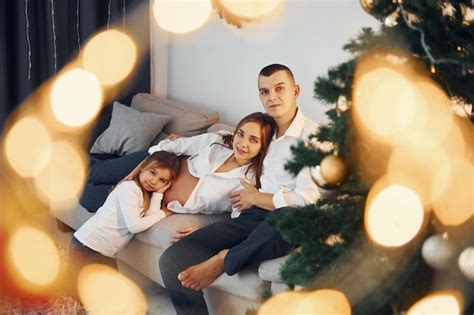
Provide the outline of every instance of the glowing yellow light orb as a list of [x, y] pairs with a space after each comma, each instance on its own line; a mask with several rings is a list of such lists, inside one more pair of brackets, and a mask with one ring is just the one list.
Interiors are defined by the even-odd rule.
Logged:
[[83, 52], [82, 59], [83, 68], [88, 71], [96, 75], [101, 84], [106, 85], [113, 85], [125, 79], [130, 73], [136, 63], [137, 57], [137, 49], [135, 44], [131, 38], [124, 33], [114, 30], [107, 30], [94, 36], [85, 47]]
[[49, 157], [49, 152], [43, 149], [50, 146], [51, 138], [45, 126], [37, 119], [33, 117], [25, 117], [20, 120], [9, 130], [4, 143], [4, 152], [8, 162], [13, 169], [19, 174], [24, 177], [31, 177], [37, 175], [45, 166], [45, 162]]
[[92, 314], [146, 314], [147, 310], [147, 304], [146, 299], [141, 289], [134, 282], [122, 275], [116, 270], [108, 266], [95, 264], [84, 266], [80, 272], [78, 278], [77, 286], [80, 298], [86, 310]]
[[52, 206], [63, 208], [74, 205], [77, 201], [77, 199], [82, 190], [86, 174], [86, 163], [82, 152], [81, 152], [70, 143], [65, 141], [59, 141], [53, 143], [49, 149], [45, 148], [51, 151], [51, 157], [47, 162], [47, 164], [43, 171], [34, 178], [34, 185], [41, 198]]
[[344, 294], [336, 290], [323, 289], [310, 292], [287, 291], [274, 296], [264, 303], [260, 308], [258, 314], [261, 315], [280, 314], [284, 315], [297, 314], [316, 314], [347, 315], [351, 315], [351, 307], [349, 302]]
[[221, 4], [228, 10], [232, 13], [243, 18], [257, 18], [266, 15], [270, 13], [278, 6], [279, 0], [221, 0]]
[[102, 92], [99, 81], [91, 72], [76, 68], [65, 73], [57, 79], [52, 88], [51, 95], [51, 103], [52, 111], [57, 120], [66, 126], [75, 127], [79, 127], [88, 123], [97, 115], [101, 107], [102, 97]]
[[30, 285], [39, 286], [45, 286], [54, 282], [59, 274], [60, 266], [60, 261], [58, 249], [49, 236], [36, 228], [24, 226], [16, 230], [8, 243], [8, 253], [12, 263], [11, 267], [15, 269], [21, 277], [19, 281], [25, 288], [33, 290]]
[[212, 11], [212, 5], [210, 0], [155, 0], [153, 6], [153, 12], [155, 20], [160, 27], [169, 32], [176, 33], [187, 33], [195, 30], [202, 26], [208, 19]]
[[366, 128], [377, 136], [387, 140], [400, 137], [412, 126], [416, 115], [415, 96], [412, 84], [404, 75], [388, 68], [381, 67], [370, 71], [361, 76], [357, 81], [355, 85], [353, 113], [355, 121]]
[[462, 224], [471, 218], [474, 214], [474, 187], [473, 183], [474, 173], [474, 166], [466, 160], [455, 158], [440, 166], [436, 173], [434, 174], [432, 188], [433, 186], [433, 209], [438, 219], [445, 225], [454, 226]]
[[378, 182], [372, 188], [367, 201], [365, 215], [365, 228], [370, 238], [377, 243], [384, 246], [391, 247], [401, 246], [413, 239], [420, 229], [423, 223], [424, 211], [422, 203], [418, 195], [412, 190], [397, 184], [392, 184], [378, 192]]
[[417, 315], [440, 314], [445, 314], [456, 315], [461, 314], [462, 306], [463, 302], [461, 297], [459, 293], [455, 291], [441, 291], [436, 293], [431, 294], [423, 298], [412, 306], [410, 308], [407, 312], [407, 315]]

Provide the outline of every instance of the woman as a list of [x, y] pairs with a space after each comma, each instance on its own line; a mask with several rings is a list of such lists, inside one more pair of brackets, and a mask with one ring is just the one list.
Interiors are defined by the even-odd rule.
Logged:
[[[170, 188], [164, 193], [164, 203], [171, 212], [178, 213], [199, 213], [212, 214], [230, 211], [232, 207], [228, 193], [242, 188], [240, 181], [242, 177], [257, 187], [260, 187], [260, 178], [262, 171], [263, 161], [276, 128], [275, 121], [269, 116], [258, 111], [243, 118], [237, 125], [233, 134], [227, 132], [209, 133], [187, 138], [170, 139], [164, 140], [149, 149], [149, 154], [162, 150], [179, 155], [188, 156], [181, 163], [179, 175]], [[135, 170], [124, 179], [128, 180], [134, 177]], [[232, 217], [238, 216], [239, 212], [234, 210]]]

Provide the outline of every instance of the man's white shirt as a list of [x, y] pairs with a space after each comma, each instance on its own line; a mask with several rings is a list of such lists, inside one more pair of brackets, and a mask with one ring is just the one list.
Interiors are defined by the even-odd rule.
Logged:
[[316, 202], [320, 195], [318, 187], [313, 181], [308, 167], [303, 168], [296, 177], [284, 169], [285, 164], [292, 158], [291, 147], [296, 145], [300, 141], [308, 142], [311, 135], [315, 134], [318, 130], [318, 125], [314, 122], [304, 116], [298, 108], [295, 118], [283, 136], [278, 138], [274, 137], [269, 147], [264, 163], [263, 173], [261, 177], [261, 192], [274, 194], [273, 201], [275, 208], [279, 208], [289, 206], [302, 206]]

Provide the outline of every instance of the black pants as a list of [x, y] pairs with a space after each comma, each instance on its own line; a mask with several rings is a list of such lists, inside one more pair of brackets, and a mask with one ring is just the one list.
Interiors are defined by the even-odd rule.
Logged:
[[90, 168], [88, 178], [79, 202], [82, 206], [90, 212], [96, 212], [99, 207], [103, 205], [109, 193], [111, 188], [126, 176], [143, 160], [148, 156], [148, 150], [143, 150], [125, 156], [119, 157], [107, 155], [90, 155]]
[[160, 259], [160, 271], [166, 288], [175, 307], [177, 314], [208, 314], [202, 291], [196, 291], [183, 287], [178, 278], [178, 274], [190, 266], [201, 263], [225, 249], [229, 249], [224, 261], [224, 271], [229, 275], [233, 275], [247, 266], [286, 255], [293, 247], [281, 237], [280, 233], [265, 222], [266, 217], [280, 211], [285, 211], [286, 207], [271, 212], [255, 207], [244, 211], [237, 219], [229, 219], [206, 226], [200, 229], [169, 247], [162, 255]]

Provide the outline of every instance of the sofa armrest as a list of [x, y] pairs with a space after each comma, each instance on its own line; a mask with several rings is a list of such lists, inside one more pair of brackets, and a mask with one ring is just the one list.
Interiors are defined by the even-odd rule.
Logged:
[[289, 259], [290, 255], [285, 256], [265, 261], [261, 263], [258, 269], [258, 273], [260, 278], [267, 281], [274, 282], [282, 283], [283, 281], [281, 279], [280, 274], [280, 270], [283, 264]]

